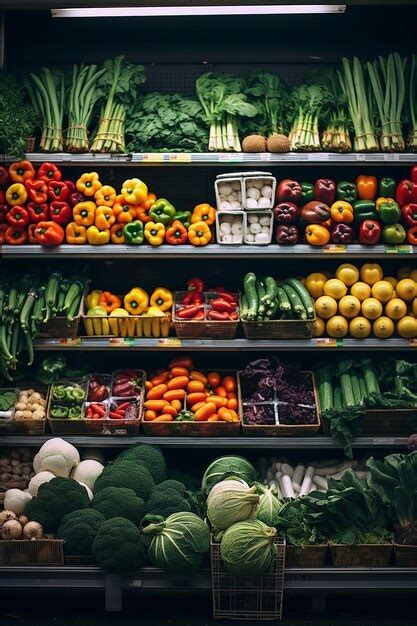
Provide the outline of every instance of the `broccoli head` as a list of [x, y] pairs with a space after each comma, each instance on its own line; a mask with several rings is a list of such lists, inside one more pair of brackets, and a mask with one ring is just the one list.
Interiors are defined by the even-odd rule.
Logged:
[[78, 509], [66, 515], [61, 521], [59, 528], [57, 532], [57, 536], [65, 540], [65, 552], [69, 555], [91, 555], [91, 547], [99, 527], [105, 520], [104, 516], [99, 511], [91, 509]]
[[146, 501], [155, 484], [153, 479], [147, 468], [132, 461], [125, 461], [123, 460], [106, 466], [95, 482], [94, 487], [94, 494], [98, 493], [108, 487], [120, 487], [132, 489], [138, 497]]
[[185, 494], [187, 490], [184, 484], [178, 481], [173, 479], [168, 479], [170, 480], [165, 480], [160, 483], [156, 485], [153, 491], [164, 491], [168, 489], [176, 492], [181, 495]]
[[107, 487], [95, 494], [91, 504], [94, 510], [98, 511], [107, 519], [114, 517], [122, 517], [128, 519], [138, 526], [145, 513], [145, 504], [144, 500], [138, 497], [132, 489], [120, 487]]
[[176, 491], [171, 489], [168, 489], [160, 491], [154, 490], [151, 494], [146, 506], [146, 510], [147, 514], [160, 515], [165, 518], [173, 513], [182, 512], [187, 512], [191, 510], [190, 505], [187, 499]]
[[33, 497], [26, 505], [25, 510], [26, 515], [32, 520], [39, 522], [43, 526], [45, 533], [55, 533], [57, 530], [63, 517], [72, 512], [78, 509], [88, 508], [90, 503], [86, 488], [72, 478], [56, 477], [49, 481], [42, 484], [39, 488], [37, 496]]
[[161, 450], [158, 446], [153, 446], [146, 444], [141, 444], [125, 450], [117, 457], [116, 461], [131, 461], [141, 465], [147, 468], [156, 484], [160, 483], [166, 479], [166, 463], [165, 458]]
[[107, 520], [101, 524], [92, 545], [92, 552], [97, 563], [102, 569], [109, 572], [120, 573], [131, 571], [137, 569], [143, 565], [147, 551], [145, 546], [142, 541], [140, 532], [136, 526], [130, 521], [124, 518], [119, 517], [115, 517]]

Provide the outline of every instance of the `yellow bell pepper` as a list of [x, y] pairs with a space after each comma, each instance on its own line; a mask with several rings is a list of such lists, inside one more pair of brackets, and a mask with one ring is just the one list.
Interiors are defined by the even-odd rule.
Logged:
[[86, 230], [85, 226], [81, 225], [77, 225], [76, 222], [70, 222], [66, 227], [66, 242], [73, 245], [75, 244], [79, 245], [81, 244], [85, 244], [87, 240], [86, 234]]
[[6, 200], [9, 205], [14, 206], [19, 205], [23, 206], [27, 199], [27, 192], [25, 186], [21, 183], [14, 183], [7, 188], [6, 195]]
[[151, 246], [158, 246], [162, 244], [164, 240], [165, 234], [165, 226], [159, 223], [157, 224], [153, 222], [149, 222], [145, 224], [144, 230], [144, 234], [145, 238]]
[[88, 336], [96, 335], [100, 336], [105, 335], [109, 335], [110, 330], [109, 323], [107, 319], [107, 313], [103, 307], [97, 306], [88, 309], [87, 315], [84, 319], [84, 323], [86, 330]]
[[379, 197], [378, 197], [375, 203], [376, 205], [377, 210], [379, 210], [380, 205], [386, 203], [391, 203], [395, 201], [393, 198]]
[[157, 287], [152, 294], [150, 298], [150, 303], [151, 307], [155, 307], [159, 308], [163, 312], [170, 310], [172, 307], [173, 301], [173, 297], [172, 292], [165, 288], [161, 287]]
[[148, 307], [149, 300], [149, 296], [143, 289], [139, 287], [135, 287], [126, 294], [124, 298], [124, 307], [130, 314], [134, 315], [138, 315], [146, 311]]
[[108, 185], [104, 185], [97, 190], [94, 195], [94, 199], [98, 207], [99, 206], [104, 206], [111, 207], [114, 205], [117, 196], [116, 191], [112, 186]]
[[100, 230], [109, 230], [111, 226], [115, 223], [116, 219], [113, 212], [112, 208], [107, 206], [98, 206], [95, 212], [95, 218], [94, 223], [96, 227]]
[[99, 175], [97, 172], [83, 173], [80, 178], [76, 182], [76, 187], [78, 191], [88, 197], [92, 197], [102, 186], [101, 182], [99, 180]]
[[110, 230], [105, 230], [101, 231], [94, 225], [88, 227], [87, 232], [87, 238], [88, 242], [92, 245], [103, 245], [109, 243], [110, 239]]
[[208, 225], [212, 225], [215, 221], [216, 217], [216, 208], [212, 207], [207, 203], [203, 203], [196, 206], [193, 211], [191, 219], [191, 223], [195, 223], [203, 221]]
[[148, 193], [148, 188], [144, 182], [137, 178], [133, 178], [125, 181], [122, 186], [121, 193], [125, 201], [130, 204], [138, 205], [145, 201], [147, 197]]
[[100, 297], [103, 292], [102, 290], [93, 290], [87, 295], [85, 299], [88, 310], [95, 307], [98, 306], [99, 301]]
[[75, 223], [79, 226], [90, 226], [94, 224], [94, 222], [96, 207], [95, 203], [91, 201], [85, 201], [76, 204], [73, 209], [73, 219]]
[[206, 222], [202, 221], [198, 221], [200, 222], [192, 223], [188, 230], [188, 238], [190, 243], [195, 246], [203, 246], [207, 245], [210, 241], [212, 236], [210, 229]]

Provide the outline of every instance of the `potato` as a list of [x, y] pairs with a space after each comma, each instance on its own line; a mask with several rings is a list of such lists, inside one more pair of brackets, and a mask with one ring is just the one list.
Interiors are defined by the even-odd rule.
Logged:
[[32, 415], [32, 412], [30, 410], [26, 410], [24, 411], [23, 412], [23, 419], [31, 419]]
[[42, 399], [40, 401], [39, 399], [39, 403], [42, 407], [46, 407], [46, 400]]
[[31, 400], [33, 401], [37, 401], [41, 399], [42, 399], [42, 397], [39, 393], [35, 392], [31, 394]]
[[36, 410], [31, 414], [32, 419], [39, 420], [44, 419], [45, 415], [44, 411], [42, 410]]
[[30, 396], [31, 395], [35, 393], [35, 390], [31, 388], [31, 389], [24, 390], [24, 394], [25, 393]]
[[35, 404], [32, 404], [30, 408], [31, 408], [32, 412], [36, 411], [37, 410], [42, 410], [43, 408], [43, 406], [37, 403], [33, 403]]
[[17, 411], [21, 411], [25, 410], [27, 405], [25, 403], [19, 402], [15, 405], [16, 412]]

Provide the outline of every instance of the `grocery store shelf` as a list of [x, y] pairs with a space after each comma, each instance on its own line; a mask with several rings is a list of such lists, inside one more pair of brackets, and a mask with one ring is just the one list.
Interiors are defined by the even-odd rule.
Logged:
[[38, 245], [25, 245], [21, 246], [3, 245], [0, 249], [2, 258], [34, 258], [38, 259], [61, 258], [104, 258], [108, 259], [123, 258], [148, 259], [146, 260], [162, 259], [201, 258], [206, 259], [239, 258], [275, 258], [279, 259], [312, 258], [323, 259], [323, 255], [335, 258], [343, 258], [352, 257], [360, 259], [370, 259], [417, 254], [417, 248], [410, 245], [390, 246], [383, 245], [365, 246], [354, 244], [348, 246], [333, 244], [324, 247], [316, 248], [302, 244], [291, 247], [275, 245], [263, 246], [244, 245], [240, 246], [229, 246], [214, 244], [199, 248], [189, 245], [152, 247], [148, 245], [134, 246], [116, 244], [107, 246], [73, 245], [64, 245], [51, 248], [44, 248]]
[[[285, 153], [281, 154], [269, 153], [219, 153], [210, 152], [206, 153], [148, 153], [114, 154], [85, 153], [81, 154], [61, 153], [27, 153], [26, 158], [37, 164], [45, 161], [59, 163], [70, 166], [91, 165], [103, 166], [128, 165], [181, 165], [214, 166], [238, 163], [242, 165], [252, 166], [262, 164], [286, 164], [301, 165], [324, 162], [337, 165], [369, 163], [382, 165], [405, 164], [411, 164], [417, 162], [417, 155], [412, 153], [350, 153], [344, 154], [320, 152], [314, 153]], [[1, 155], [3, 161], [10, 162], [15, 159], [9, 155]]]
[[160, 338], [129, 338], [97, 337], [77, 337], [73, 339], [49, 339], [43, 338], [35, 340], [34, 344], [35, 350], [107, 350], [112, 349], [153, 351], [162, 349], [196, 351], [265, 351], [302, 351], [338, 349], [342, 348], [346, 350], [363, 351], [411, 350], [417, 348], [417, 340], [409, 340], [398, 337], [387, 339], [368, 338], [360, 340], [354, 339], [333, 339], [327, 338], [270, 340], [266, 339], [253, 340], [238, 338], [228, 340], [218, 339], [181, 339], [176, 337]]
[[[341, 445], [333, 439], [325, 436], [299, 437], [247, 437], [238, 435], [233, 437], [162, 437], [140, 436], [133, 437], [105, 435], [99, 436], [81, 436], [61, 435], [76, 447], [124, 448], [141, 443], [147, 443], [153, 445], [158, 445], [165, 448], [204, 448], [271, 449], [340, 449]], [[405, 448], [407, 441], [407, 437], [398, 436], [366, 436], [352, 439], [352, 447], [358, 449], [379, 448], [383, 449], [390, 448]], [[7, 436], [0, 436], [0, 445], [5, 446], [26, 446], [39, 447], [46, 441], [56, 436], [51, 434], [46, 435], [24, 436], [15, 435]]]

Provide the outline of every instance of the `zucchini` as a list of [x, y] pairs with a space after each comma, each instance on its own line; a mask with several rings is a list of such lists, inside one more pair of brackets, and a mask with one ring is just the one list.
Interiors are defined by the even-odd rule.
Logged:
[[361, 396], [359, 380], [356, 374], [351, 375], [351, 381], [353, 394], [355, 402], [355, 405], [360, 405], [361, 403]]
[[248, 299], [246, 295], [247, 294], [243, 294], [241, 300], [241, 305], [240, 314], [242, 319], [245, 320], [247, 319], [248, 309]]
[[265, 291], [265, 295], [262, 301], [264, 303], [268, 306], [272, 305], [275, 300], [277, 299], [278, 295], [278, 287], [275, 279], [271, 276], [266, 276], [264, 279]]
[[46, 288], [45, 296], [48, 307], [54, 308], [58, 293], [59, 286], [62, 280], [62, 276], [57, 273], [53, 273], [50, 277], [48, 282]]
[[247, 273], [244, 279], [244, 291], [247, 298], [248, 305], [247, 312], [247, 320], [255, 320], [257, 315], [258, 309], [258, 298], [256, 286], [256, 277], [254, 273]]
[[356, 406], [355, 398], [352, 386], [352, 381], [351, 376], [347, 373], [342, 373], [340, 376], [340, 381], [342, 393], [343, 403], [347, 408]]
[[308, 319], [307, 318], [307, 313], [300, 298], [296, 292], [292, 287], [285, 283], [282, 286], [282, 287], [286, 293], [291, 304], [291, 307], [297, 318], [304, 320]]
[[256, 279], [256, 287], [258, 299], [258, 303], [261, 303], [262, 299], [264, 299], [266, 294], [265, 288], [263, 282], [258, 279]]
[[279, 306], [278, 300], [276, 298], [272, 303], [267, 309], [265, 315], [265, 319], [270, 320], [275, 319], [276, 317]]
[[330, 369], [325, 367], [318, 370], [317, 374], [318, 376], [318, 384], [320, 407], [322, 413], [326, 413], [334, 408], [333, 402], [333, 398], [332, 377]]
[[361, 375], [361, 377], [359, 377], [359, 383], [361, 400], [361, 404], [362, 404], [364, 399], [367, 397], [367, 393], [366, 384], [364, 379]]
[[372, 365], [368, 364], [362, 364], [362, 370], [365, 382], [367, 394], [368, 396], [376, 394], [374, 395], [380, 396], [380, 392], [379, 383]]
[[279, 308], [283, 313], [287, 313], [291, 311], [291, 304], [286, 293], [282, 287], [278, 287], [277, 290], [277, 297]]
[[304, 285], [298, 279], [294, 278], [290, 278], [285, 281], [297, 294], [301, 300], [304, 307], [307, 313], [308, 319], [314, 319], [314, 307], [312, 299], [310, 295]]

